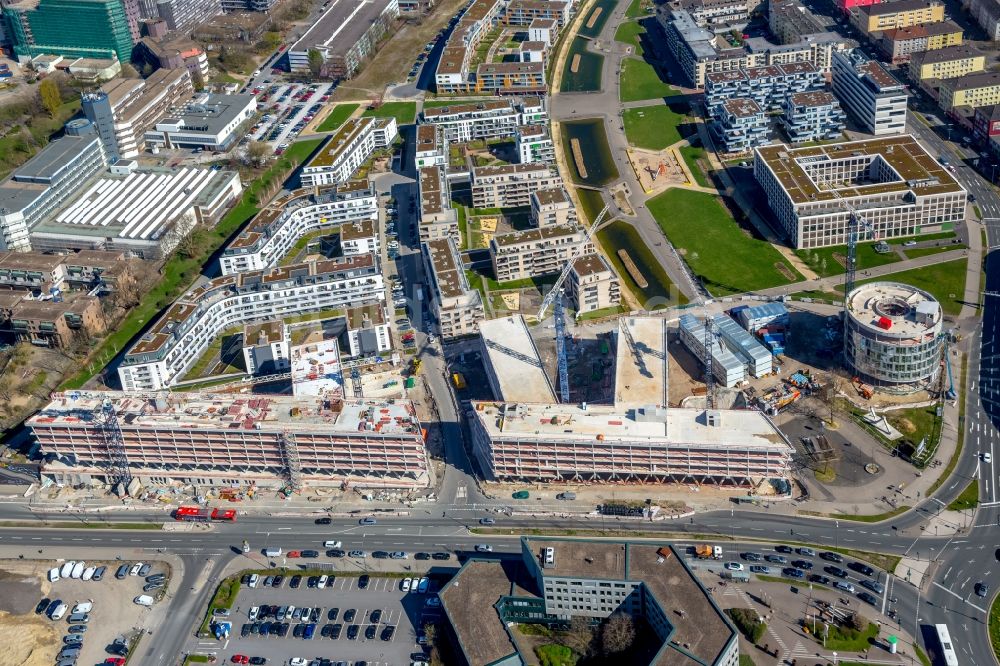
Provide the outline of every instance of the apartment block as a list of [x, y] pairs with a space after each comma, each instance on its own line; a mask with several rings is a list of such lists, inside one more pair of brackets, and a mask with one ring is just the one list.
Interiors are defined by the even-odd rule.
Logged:
[[530, 96], [522, 98], [513, 98], [452, 104], [444, 107], [425, 108], [421, 115], [421, 123], [434, 125], [441, 129], [445, 144], [510, 137], [514, 136], [518, 127], [524, 125], [535, 125], [545, 123], [548, 117], [545, 98]]
[[486, 318], [480, 292], [470, 287], [464, 269], [455, 241], [452, 237], [422, 242], [422, 256], [430, 294], [430, 307], [438, 323], [438, 328], [442, 338], [451, 338], [477, 333], [479, 322]]
[[421, 124], [416, 127], [416, 143], [414, 151], [414, 162], [417, 169], [427, 166], [442, 166], [448, 164], [448, 149], [445, 143], [442, 129], [438, 126], [430, 124]]
[[104, 312], [100, 301], [96, 296], [79, 295], [65, 302], [61, 297], [48, 300], [32, 300], [26, 291], [0, 291], [0, 337], [6, 338], [8, 343], [23, 342], [37, 346], [55, 348], [68, 346], [80, 335], [88, 336], [102, 334], [105, 329]]
[[837, 139], [843, 135], [846, 116], [836, 98], [828, 92], [814, 91], [814, 92], [790, 94], [785, 101], [781, 123], [790, 142], [797, 143]]
[[351, 179], [357, 170], [376, 150], [388, 148], [398, 135], [395, 117], [383, 118], [364, 117], [347, 121], [302, 168], [300, 177], [303, 186], [308, 187], [343, 183]]
[[517, 26], [529, 26], [536, 20], [555, 20], [560, 29], [568, 22], [573, 2], [565, 2], [558, 0], [509, 0], [502, 20], [508, 25]]
[[0, 290], [4, 289], [28, 292], [37, 295], [52, 294], [73, 289], [91, 290], [98, 287], [105, 291], [114, 291], [117, 287], [134, 279], [124, 253], [98, 250], [86, 250], [78, 253], [62, 254], [48, 254], [37, 252], [20, 252], [0, 251]]
[[111, 161], [120, 158], [137, 157], [146, 148], [146, 134], [174, 107], [191, 98], [195, 92], [188, 68], [158, 69], [146, 79], [116, 79], [103, 84], [98, 92], [82, 94], [82, 110], [98, 132]]
[[961, 27], [950, 21], [885, 30], [877, 40], [877, 44], [887, 60], [895, 64], [907, 63], [917, 53], [961, 45], [963, 40], [963, 32]]
[[620, 281], [607, 260], [601, 254], [591, 253], [580, 257], [575, 260], [565, 283], [571, 306], [578, 314], [586, 313], [618, 306], [621, 302]]
[[819, 19], [798, 0], [769, 0], [767, 7], [768, 25], [771, 33], [777, 38], [779, 44], [787, 44], [797, 42], [805, 36], [822, 32], [826, 29]]
[[290, 356], [290, 341], [286, 324], [280, 319], [253, 323], [244, 325], [243, 332], [242, 353], [247, 374], [254, 376], [275, 374], [288, 371], [291, 367]]
[[310, 397], [274, 396], [263, 397], [172, 392], [152, 393], [76, 391], [53, 394], [52, 401], [30, 419], [29, 428], [48, 461], [42, 472], [47, 479], [67, 484], [112, 482], [104, 422], [109, 410], [116, 415], [122, 450], [132, 476], [145, 486], [168, 484], [229, 487], [248, 486], [277, 489], [285, 486], [364, 487], [412, 489], [428, 486], [427, 457], [420, 424], [409, 401], [381, 402]]
[[936, 0], [896, 0], [892, 2], [882, 2], [865, 6], [856, 7], [851, 11], [850, 18], [852, 24], [860, 31], [867, 34], [898, 28], [944, 21], [945, 17], [945, 7], [943, 3]]
[[907, 94], [905, 86], [897, 80], [879, 63], [868, 59], [859, 49], [849, 52], [833, 54], [832, 89], [846, 111], [864, 131], [879, 136], [905, 133]]
[[555, 170], [544, 164], [538, 163], [476, 167], [471, 168], [471, 185], [473, 208], [499, 208], [529, 206], [531, 193], [540, 189], [562, 186], [562, 179]]
[[206, 53], [198, 43], [186, 37], [179, 37], [168, 40], [156, 40], [148, 36], [140, 39], [133, 51], [133, 63], [140, 67], [148, 64], [154, 69], [177, 69], [186, 67], [193, 77], [199, 75], [207, 82], [209, 75], [209, 67]]
[[937, 50], [914, 54], [911, 59], [909, 67], [909, 74], [912, 81], [919, 82], [932, 79], [947, 79], [960, 77], [965, 75], [984, 71], [986, 62], [986, 55], [971, 46], [963, 45], [942, 48]]
[[479, 89], [476, 73], [471, 70], [473, 58], [481, 41], [500, 21], [507, 4], [506, 0], [475, 0], [462, 10], [457, 23], [448, 37], [435, 70], [435, 88], [438, 93], [450, 94], [475, 92]]
[[961, 5], [971, 16], [975, 21], [986, 33], [987, 39], [995, 41], [1000, 40], [1000, 1], [996, 0], [962, 0]]
[[728, 153], [740, 153], [749, 151], [755, 147], [769, 143], [771, 139], [771, 130], [765, 111], [752, 99], [737, 98], [727, 100], [718, 108], [710, 128], [720, 144], [720, 151]]
[[825, 83], [822, 72], [809, 62], [791, 63], [747, 68], [725, 72], [705, 74], [705, 105], [710, 114], [714, 116], [722, 112], [720, 108], [727, 100], [740, 99], [752, 99], [763, 109], [773, 111], [781, 108], [782, 103], [789, 94], [821, 90]]
[[940, 85], [938, 102], [941, 108], [947, 111], [951, 111], [957, 107], [973, 107], [992, 106], [1000, 103], [1000, 72], [979, 72], [949, 79], [942, 80]]
[[475, 75], [475, 89], [477, 93], [486, 94], [508, 95], [517, 94], [545, 94], [547, 90], [545, 79], [545, 68], [543, 62], [495, 62], [478, 64]]
[[[359, 222], [375, 222], [378, 218], [378, 199], [369, 180], [353, 180], [339, 185], [320, 189], [299, 189], [266, 205], [223, 251], [219, 259], [221, 275], [228, 275], [248, 271], [261, 271], [276, 265], [304, 235], [324, 229], [335, 231], [342, 227]], [[349, 255], [354, 248], [349, 245], [343, 252]]]
[[223, 12], [220, 0], [139, 0], [140, 16], [147, 19], [158, 19], [163, 21], [169, 30], [181, 33], [190, 33], [201, 23]]
[[491, 241], [489, 249], [496, 279], [500, 282], [530, 278], [560, 272], [569, 260], [578, 253], [591, 253], [596, 250], [589, 241], [584, 245], [586, 231], [577, 226], [563, 225], [554, 225], [527, 230], [495, 235]]
[[553, 46], [558, 35], [559, 27], [555, 19], [536, 18], [529, 24], [528, 35], [528, 41], [544, 43], [547, 48]]
[[519, 163], [523, 164], [537, 162], [549, 164], [555, 162], [555, 151], [553, 142], [545, 125], [522, 125], [515, 130], [515, 149], [518, 155]]
[[530, 194], [530, 204], [531, 208], [530, 219], [533, 226], [538, 227], [561, 225], [575, 225], [577, 221], [576, 209], [567, 190], [561, 186], [536, 190]]
[[750, 11], [747, 0], [680, 0], [679, 6], [687, 10], [698, 24], [713, 29], [717, 27], [732, 27], [745, 25], [749, 19]]
[[347, 309], [346, 316], [347, 327], [345, 332], [347, 340], [348, 356], [352, 358], [378, 356], [392, 350], [392, 341], [390, 327], [390, 321], [387, 308], [381, 304]]
[[376, 255], [360, 255], [291, 265], [264, 271], [249, 271], [218, 278], [193, 289], [177, 300], [127, 352], [118, 367], [119, 378], [124, 391], [159, 390], [173, 386], [205, 351], [216, 336], [233, 325], [367, 303], [377, 303], [385, 299], [385, 288]]
[[418, 234], [421, 242], [451, 238], [461, 243], [459, 232], [458, 215], [451, 203], [450, 187], [444, 167], [440, 166], [430, 166], [419, 169], [418, 188], [419, 207]]
[[801, 249], [847, 244], [851, 213], [848, 206], [863, 211], [877, 238], [884, 239], [948, 231], [963, 223], [966, 217], [967, 193], [944, 166], [911, 136], [906, 135], [799, 148], [776, 145], [757, 148], [754, 163], [756, 180], [766, 195], [776, 221], [795, 247]]
[[994, 137], [1000, 137], [1000, 105], [976, 107], [973, 118], [973, 134], [979, 144], [994, 146]]
[[314, 50], [322, 56], [324, 75], [337, 79], [350, 79], [355, 75], [367, 58], [374, 53], [379, 42], [389, 31], [400, 13], [398, 0], [330, 0], [320, 16], [288, 51], [289, 64], [293, 72], [309, 71], [309, 53]]
[[1, 20], [6, 23], [5, 31], [12, 43], [15, 56], [22, 62], [29, 61], [36, 56], [44, 54], [63, 56], [69, 58], [109, 58], [124, 62], [130, 62], [133, 45], [138, 36], [133, 34], [128, 15], [123, 0], [23, 0], [3, 4]]
[[27, 162], [14, 170], [10, 176], [0, 184], [0, 250], [26, 251], [32, 248], [29, 231], [64, 205], [88, 181], [106, 168], [107, 161], [102, 142], [96, 134], [91, 133], [78, 136], [67, 135], [52, 141]]

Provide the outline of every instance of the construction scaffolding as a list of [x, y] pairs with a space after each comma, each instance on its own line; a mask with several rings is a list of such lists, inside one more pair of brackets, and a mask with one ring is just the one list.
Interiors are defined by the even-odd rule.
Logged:
[[292, 491], [300, 490], [302, 482], [301, 465], [296, 439], [293, 433], [278, 433], [278, 440], [279, 448], [282, 454], [287, 472], [289, 485]]
[[122, 484], [123, 487], [127, 487], [132, 479], [121, 429], [118, 421], [117, 412], [112, 400], [104, 400], [94, 412], [94, 419], [100, 430], [101, 435], [108, 454], [108, 461], [109, 475], [112, 485]]

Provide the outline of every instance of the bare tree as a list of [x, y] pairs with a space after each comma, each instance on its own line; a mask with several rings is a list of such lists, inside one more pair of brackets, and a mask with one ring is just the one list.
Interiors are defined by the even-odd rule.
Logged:
[[252, 141], [247, 146], [247, 157], [251, 165], [258, 168], [262, 166], [273, 153], [270, 145], [265, 142], [259, 141]]
[[634, 622], [630, 615], [623, 613], [615, 613], [603, 624], [601, 635], [601, 643], [603, 652], [607, 655], [619, 653], [624, 651], [631, 647], [635, 639], [636, 632]]
[[9, 375], [2, 375], [0, 378], [0, 399], [5, 403], [10, 403], [13, 396], [13, 381]]
[[580, 616], [574, 616], [571, 620], [569, 628], [560, 635], [560, 643], [579, 654], [586, 655], [591, 651], [591, 644], [593, 641], [594, 633], [589, 621], [586, 617]]
[[134, 79], [140, 78], [140, 74], [131, 63], [121, 63], [121, 74], [123, 78]]
[[198, 250], [195, 232], [197, 225], [197, 220], [192, 216], [187, 216], [179, 219], [173, 225], [163, 236], [161, 240], [161, 248], [164, 254], [174, 251], [184, 258], [191, 258], [196, 256]]
[[111, 300], [115, 307], [127, 310], [139, 304], [143, 295], [149, 291], [161, 279], [154, 263], [133, 257], [126, 260], [126, 265], [115, 284], [115, 289], [111, 296]]

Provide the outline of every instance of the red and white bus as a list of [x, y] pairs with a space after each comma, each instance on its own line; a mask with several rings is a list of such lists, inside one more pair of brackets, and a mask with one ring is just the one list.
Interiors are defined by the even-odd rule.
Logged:
[[214, 509], [212, 510], [189, 506], [182, 506], [174, 511], [174, 519], [180, 521], [198, 522], [221, 521], [228, 521], [232, 522], [236, 520], [236, 511], [231, 509]]

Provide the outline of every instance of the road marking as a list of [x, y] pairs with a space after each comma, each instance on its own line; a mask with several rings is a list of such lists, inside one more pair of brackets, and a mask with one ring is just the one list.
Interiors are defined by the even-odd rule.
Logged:
[[944, 591], [983, 613], [987, 613], [984, 609], [974, 604], [970, 601], [962, 597], [951, 590], [945, 587], [934, 581], [934, 585]]

